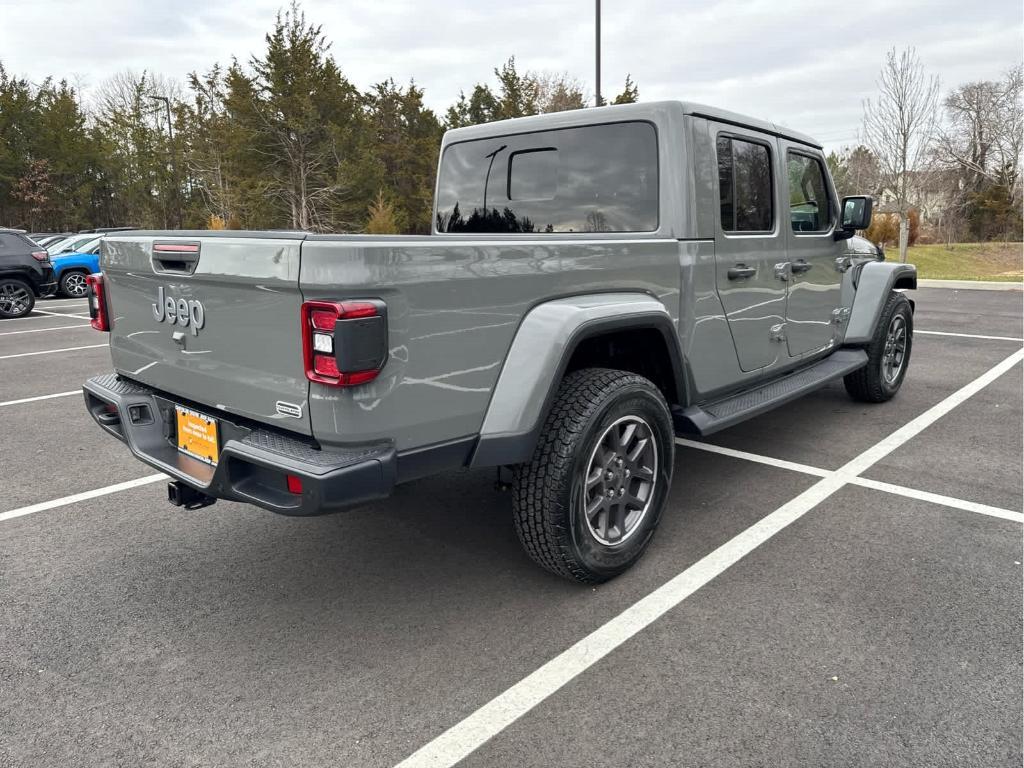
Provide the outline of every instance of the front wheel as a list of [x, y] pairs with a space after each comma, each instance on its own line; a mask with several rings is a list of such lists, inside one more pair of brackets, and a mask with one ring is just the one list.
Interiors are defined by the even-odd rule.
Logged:
[[517, 534], [530, 557], [547, 570], [575, 581], [591, 583], [603, 582], [629, 569], [644, 553], [658, 524], [671, 482], [674, 454], [674, 435], [669, 408], [661, 392], [648, 379], [633, 373], [592, 367], [571, 373], [561, 383], [531, 460], [514, 469], [513, 508]]
[[28, 315], [34, 307], [35, 298], [30, 286], [23, 281], [15, 278], [0, 278], [0, 318], [9, 319], [15, 319]]
[[844, 382], [847, 392], [853, 399], [865, 402], [879, 403], [889, 400], [899, 391], [909, 367], [913, 338], [913, 313], [909, 300], [901, 293], [892, 290], [884, 306], [874, 335], [866, 350], [869, 358], [866, 366], [846, 376]]

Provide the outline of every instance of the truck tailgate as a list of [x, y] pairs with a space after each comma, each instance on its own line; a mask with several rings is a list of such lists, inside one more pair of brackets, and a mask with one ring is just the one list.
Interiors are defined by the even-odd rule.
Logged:
[[301, 340], [299, 279], [301, 233], [262, 233], [260, 237], [180, 234], [169, 236], [139, 234], [108, 237], [103, 244], [100, 266], [105, 276], [112, 326], [109, 346], [117, 373], [192, 402], [307, 435], [311, 434]]

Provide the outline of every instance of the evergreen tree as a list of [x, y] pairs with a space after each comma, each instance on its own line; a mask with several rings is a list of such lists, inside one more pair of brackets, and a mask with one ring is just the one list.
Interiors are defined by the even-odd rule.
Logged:
[[403, 232], [429, 233], [437, 158], [443, 128], [434, 113], [423, 105], [423, 91], [413, 83], [403, 89], [390, 79], [374, 86], [366, 97], [359, 169], [355, 175], [360, 179], [362, 190], [387, 189], [392, 196], [396, 221]]
[[37, 100], [27, 80], [10, 76], [0, 63], [0, 222], [21, 223], [23, 204], [13, 197], [13, 191], [28, 171], [32, 156], [32, 134], [38, 114]]
[[398, 218], [394, 207], [381, 190], [374, 201], [368, 208], [368, 218], [365, 229], [366, 233], [380, 235], [399, 233], [401, 228], [398, 222]]
[[615, 97], [611, 103], [615, 105], [635, 103], [639, 100], [639, 93], [638, 88], [631, 78], [631, 75], [627, 74], [623, 91]]
[[461, 90], [458, 102], [447, 110], [445, 120], [446, 127], [454, 128], [486, 123], [501, 119], [499, 112], [499, 100], [487, 85], [476, 84], [468, 101]]
[[295, 1], [287, 12], [278, 14], [273, 31], [266, 36], [267, 53], [250, 61], [252, 75], [246, 74], [236, 62], [228, 71], [228, 109], [241, 124], [247, 144], [242, 153], [250, 163], [262, 156], [267, 182], [265, 189], [290, 227], [303, 230], [331, 230], [339, 225], [339, 203], [346, 196], [346, 181], [337, 171], [352, 159], [359, 130], [350, 130], [359, 119], [361, 99], [356, 89], [345, 79], [331, 55], [320, 27], [309, 23]]
[[496, 119], [507, 119], [538, 114], [540, 110], [538, 102], [539, 88], [536, 79], [527, 74], [522, 76], [517, 70], [515, 64], [515, 56], [508, 59], [501, 67], [494, 70], [499, 86], [499, 93], [496, 114]]

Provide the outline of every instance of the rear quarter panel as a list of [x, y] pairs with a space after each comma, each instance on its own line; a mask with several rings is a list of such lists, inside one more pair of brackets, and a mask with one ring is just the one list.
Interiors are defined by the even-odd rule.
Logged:
[[310, 414], [315, 437], [328, 443], [392, 437], [400, 451], [477, 434], [516, 330], [527, 311], [536, 304], [561, 297], [607, 291], [637, 291], [651, 295], [664, 304], [674, 322], [679, 318], [679, 242], [674, 239], [488, 239], [474, 240], [444, 235], [421, 238], [352, 238], [313, 235], [303, 243], [300, 285], [305, 299], [382, 298], [388, 305], [389, 359], [378, 380], [349, 390], [310, 384]]

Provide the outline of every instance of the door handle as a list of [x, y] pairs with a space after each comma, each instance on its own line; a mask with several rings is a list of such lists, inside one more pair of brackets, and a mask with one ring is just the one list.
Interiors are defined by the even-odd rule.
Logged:
[[805, 273], [812, 269], [813, 265], [801, 259], [791, 263], [791, 272], [794, 274], [800, 274]]
[[744, 263], [739, 263], [728, 270], [727, 275], [729, 280], [734, 280], [745, 279], [754, 276], [758, 270], [754, 267], [747, 267]]

